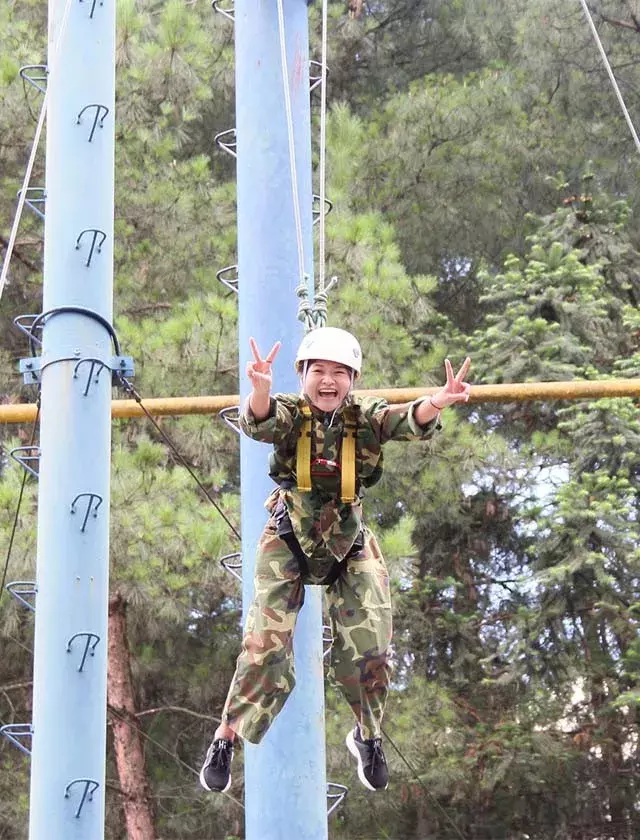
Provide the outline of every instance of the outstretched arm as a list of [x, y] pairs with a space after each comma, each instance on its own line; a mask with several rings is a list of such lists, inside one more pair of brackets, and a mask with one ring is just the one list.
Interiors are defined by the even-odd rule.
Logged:
[[449, 359], [444, 360], [447, 379], [446, 384], [436, 394], [420, 403], [415, 409], [414, 416], [417, 423], [422, 426], [437, 417], [445, 407], [458, 403], [468, 401], [471, 387], [464, 379], [470, 367], [471, 359], [467, 357], [455, 377]]

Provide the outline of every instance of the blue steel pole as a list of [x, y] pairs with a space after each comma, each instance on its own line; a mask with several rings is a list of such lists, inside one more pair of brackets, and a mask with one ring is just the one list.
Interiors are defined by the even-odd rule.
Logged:
[[[245, 400], [248, 390], [244, 369], [250, 355], [248, 340], [252, 335], [265, 354], [277, 339], [284, 342], [274, 366], [274, 382], [278, 391], [297, 391], [299, 387], [294, 370], [295, 352], [304, 332], [297, 318], [296, 286], [300, 283], [276, 0], [238, 0], [235, 5], [235, 24], [239, 321], [241, 399]], [[321, 593], [318, 587], [308, 587], [295, 635], [296, 686], [283, 710], [259, 746], [247, 744], [245, 755], [246, 840], [325, 840], [327, 836]], [[287, 53], [306, 274], [313, 277], [311, 157], [308, 34], [308, 14], [305, 0], [284, 0]], [[262, 504], [274, 485], [267, 475], [268, 447], [243, 438], [241, 445], [243, 594], [245, 613], [252, 597], [256, 545], [267, 515]]]
[[[46, 317], [43, 330], [35, 640], [32, 761], [29, 836], [31, 840], [96, 840], [104, 837], [105, 783], [111, 383], [110, 366], [112, 354], [110, 333], [102, 323], [83, 312], [66, 312]], [[50, 0], [48, 104], [43, 312], [71, 306], [93, 311], [110, 323], [112, 316], [114, 185], [115, 2], [74, 2]], [[63, 29], [61, 49], [56, 45]]]

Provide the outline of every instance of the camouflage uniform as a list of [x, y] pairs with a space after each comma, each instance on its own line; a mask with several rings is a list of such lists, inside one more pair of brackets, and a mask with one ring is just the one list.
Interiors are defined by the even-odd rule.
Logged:
[[[293, 634], [296, 618], [304, 600], [304, 584], [321, 584], [333, 569], [337, 578], [325, 589], [333, 635], [330, 670], [361, 726], [363, 738], [379, 737], [390, 676], [389, 653], [392, 623], [388, 573], [375, 537], [363, 522], [361, 499], [365, 489], [378, 481], [382, 473], [382, 445], [390, 440], [427, 440], [439, 427], [437, 419], [418, 427], [413, 415], [416, 403], [390, 407], [382, 398], [350, 397], [349, 404], [355, 407], [357, 419], [356, 465], [357, 501], [351, 504], [340, 501], [340, 474], [319, 475], [312, 471], [312, 491], [303, 494], [296, 490], [296, 448], [302, 420], [301, 399], [292, 393], [272, 396], [268, 418], [257, 423], [246, 405], [239, 421], [246, 435], [274, 446], [270, 461], [270, 475], [279, 485], [264, 504], [271, 515], [258, 543], [255, 576], [255, 595], [248, 614], [242, 648], [221, 719], [240, 736], [253, 743], [259, 743], [294, 687]], [[313, 407], [311, 458], [339, 462], [344, 419], [342, 411], [329, 418]], [[308, 561], [304, 572], [283, 536], [282, 519], [289, 525]]]

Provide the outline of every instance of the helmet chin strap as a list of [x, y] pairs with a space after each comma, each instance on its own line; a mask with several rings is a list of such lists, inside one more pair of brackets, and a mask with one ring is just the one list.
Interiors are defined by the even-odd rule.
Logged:
[[303, 365], [302, 371], [299, 375], [300, 379], [300, 391], [301, 397], [305, 398], [309, 402], [311, 401], [305, 391], [304, 387], [309, 363], [309, 360], [304, 360]]

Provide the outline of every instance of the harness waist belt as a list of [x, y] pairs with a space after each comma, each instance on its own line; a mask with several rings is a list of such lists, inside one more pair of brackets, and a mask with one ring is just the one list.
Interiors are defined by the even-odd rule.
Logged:
[[[293, 527], [288, 513], [284, 504], [280, 500], [274, 514], [276, 521], [277, 535], [285, 542], [298, 563], [301, 576], [306, 577], [309, 573], [308, 557], [302, 549], [293, 531]], [[332, 585], [339, 577], [342, 569], [342, 563], [360, 553], [364, 547], [364, 531], [360, 530], [350, 550], [342, 560], [335, 560], [328, 573], [319, 585], [328, 586]]]

